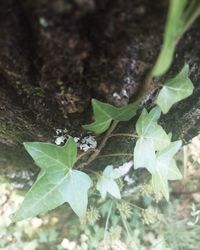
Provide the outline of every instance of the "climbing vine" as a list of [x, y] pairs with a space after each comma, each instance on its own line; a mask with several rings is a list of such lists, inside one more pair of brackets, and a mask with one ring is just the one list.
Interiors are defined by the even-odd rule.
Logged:
[[[23, 145], [40, 169], [40, 172], [35, 182], [26, 195], [20, 207], [14, 216], [13, 221], [19, 221], [53, 209], [67, 202], [79, 218], [82, 223], [94, 224], [99, 218], [100, 214], [107, 215], [104, 232], [104, 241], [105, 241], [113, 211], [118, 211], [127, 234], [130, 236], [130, 231], [127, 221], [131, 214], [132, 208], [140, 212], [140, 218], [147, 224], [154, 222], [158, 216], [156, 209], [150, 206], [142, 207], [132, 201], [137, 199], [137, 190], [141, 195], [152, 194], [156, 202], [164, 198], [168, 203], [169, 199], [169, 181], [182, 179], [182, 174], [177, 165], [174, 157], [183, 144], [181, 140], [173, 141], [173, 134], [165, 131], [159, 122], [161, 115], [165, 115], [175, 104], [191, 95], [194, 88], [189, 76], [189, 67], [187, 63], [174, 78], [168, 80], [162, 85], [155, 86], [158, 91], [153, 107], [150, 111], [143, 108], [142, 100], [148, 90], [153, 78], [163, 75], [169, 68], [172, 62], [175, 48], [181, 37], [200, 13], [200, 4], [198, 0], [170, 0], [168, 15], [166, 24], [162, 49], [154, 66], [148, 75], [138, 100], [123, 107], [119, 108], [95, 99], [91, 100], [94, 120], [91, 124], [83, 125], [83, 129], [89, 131], [89, 135], [82, 139], [69, 136], [67, 141], [60, 137], [55, 142], [59, 145], [37, 142], [27, 142]], [[131, 151], [104, 155], [102, 152], [110, 138], [122, 137], [132, 138], [135, 143]], [[96, 170], [95, 161], [100, 158], [127, 156], [131, 160], [117, 167], [106, 163], [101, 166], [101, 170]], [[146, 183], [135, 184], [134, 177], [141, 173], [141, 168], [146, 169], [148, 173], [148, 177]], [[132, 133], [116, 132], [119, 123], [129, 121], [132, 125]], [[100, 135], [101, 139], [97, 144], [96, 135]], [[136, 115], [140, 115], [137, 121], [136, 121]]]
[[[16, 221], [37, 215], [41, 213], [55, 208], [66, 202], [70, 205], [74, 212], [82, 219], [85, 217], [87, 210], [89, 189], [94, 185], [91, 176], [85, 173], [84, 169], [96, 159], [100, 154], [110, 136], [115, 129], [119, 122], [128, 121], [135, 116], [139, 106], [139, 102], [135, 102], [126, 106], [121, 108], [117, 108], [111, 105], [93, 99], [92, 104], [95, 122], [82, 127], [97, 134], [105, 133], [105, 135], [97, 148], [92, 152], [89, 150], [82, 154], [78, 154], [77, 144], [71, 136], [63, 146], [58, 146], [53, 144], [36, 142], [30, 142], [24, 143], [25, 148], [34, 160], [36, 164], [41, 170], [37, 179], [27, 194], [21, 206], [17, 212], [14, 219]], [[168, 202], [169, 194], [168, 181], [181, 179], [182, 176], [173, 157], [181, 147], [182, 143], [180, 140], [172, 142], [172, 134], [167, 134], [166, 132], [158, 122], [162, 112], [167, 113], [170, 108], [176, 103], [192, 94], [193, 90], [193, 85], [189, 77], [189, 66], [186, 64], [177, 76], [164, 84], [157, 97], [155, 107], [149, 111], [143, 109], [139, 118], [133, 126], [133, 132], [135, 124], [136, 135], [132, 134], [126, 135], [138, 138], [136, 144], [132, 151], [133, 165], [135, 172], [139, 168], [146, 168], [152, 177], [151, 184], [154, 193], [165, 197]], [[92, 169], [92, 176], [97, 179], [95, 188], [99, 193], [102, 199], [106, 199], [107, 194], [116, 199], [125, 199], [121, 193], [118, 180], [127, 174], [131, 166], [123, 168], [115, 168], [111, 165], [107, 165], [101, 174]], [[81, 158], [87, 159], [79, 164]]]

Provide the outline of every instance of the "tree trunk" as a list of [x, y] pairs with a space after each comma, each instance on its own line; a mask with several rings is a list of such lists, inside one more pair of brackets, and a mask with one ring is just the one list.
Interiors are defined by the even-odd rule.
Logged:
[[[53, 142], [56, 128], [67, 129], [70, 135], [84, 135], [80, 125], [91, 120], [90, 104], [91, 98], [97, 98], [111, 103], [120, 106], [137, 99], [138, 94], [143, 87], [144, 79], [154, 63], [161, 47], [163, 30], [167, 11], [168, 1], [128, 0], [124, 1], [120, 0], [74, 0], [70, 1], [58, 0], [51, 1], [47, 0], [0, 0], [0, 28], [1, 32], [0, 41], [0, 160], [1, 174], [22, 184], [23, 179], [31, 179], [30, 174], [35, 171], [32, 161], [22, 148], [22, 141], [40, 141]], [[174, 134], [174, 139], [182, 138], [186, 142], [199, 133], [200, 101], [200, 88], [199, 84], [200, 76], [200, 43], [199, 21], [197, 21], [179, 43], [175, 57], [175, 61], [167, 77], [175, 75], [186, 61], [190, 64], [191, 76], [195, 86], [194, 94], [189, 98], [174, 107], [162, 120], [163, 126]], [[126, 144], [126, 150], [132, 150], [132, 142], [127, 144], [128, 139], [117, 138], [108, 142], [107, 152], [112, 152], [113, 143], [118, 143], [120, 152]], [[145, 105], [150, 107], [155, 97], [155, 92], [149, 91]], [[123, 123], [116, 129], [127, 130], [132, 129], [134, 121]]]

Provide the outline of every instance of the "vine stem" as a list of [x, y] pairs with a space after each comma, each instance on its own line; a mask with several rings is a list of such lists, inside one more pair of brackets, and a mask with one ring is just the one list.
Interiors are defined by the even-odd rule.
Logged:
[[131, 206], [138, 209], [143, 211], [144, 209], [143, 208], [129, 202], [128, 202], [130, 206]]
[[91, 149], [87, 150], [87, 151], [80, 154], [78, 156], [76, 160], [77, 161], [81, 159], [81, 158], [85, 156], [89, 153], [96, 151], [96, 149]]
[[127, 223], [126, 219], [125, 219], [123, 214], [120, 212], [120, 215], [124, 226], [127, 233], [129, 240], [131, 238], [131, 234], [129, 229]]
[[125, 137], [138, 138], [140, 137], [134, 134], [122, 133], [117, 133], [115, 134], [110, 134], [109, 138], [110, 137], [119, 137], [117, 136], [121, 137], [119, 136]]
[[95, 157], [98, 158], [111, 157], [125, 156], [131, 156], [132, 158], [133, 154], [125, 153], [114, 153], [112, 154], [106, 154]]

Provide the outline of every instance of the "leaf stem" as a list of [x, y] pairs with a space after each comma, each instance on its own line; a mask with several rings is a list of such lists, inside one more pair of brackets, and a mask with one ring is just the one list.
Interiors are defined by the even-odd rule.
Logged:
[[110, 134], [109, 138], [110, 137], [116, 137], [121, 136], [126, 137], [139, 138], [139, 136], [134, 134], [124, 133], [117, 133], [115, 134]]
[[110, 157], [126, 156], [131, 156], [132, 158], [133, 154], [127, 153], [114, 153], [112, 154], [106, 154], [98, 156], [97, 155], [98, 160], [99, 158]]
[[125, 219], [123, 214], [120, 212], [121, 218], [126, 231], [129, 239], [130, 238], [131, 238], [130, 230], [129, 230], [126, 219]]
[[113, 200], [111, 203], [111, 205], [109, 209], [106, 221], [104, 232], [104, 241], [103, 239], [104, 243], [104, 249], [107, 250], [106, 239], [106, 235], [108, 230], [109, 222], [111, 214], [113, 204]]
[[96, 149], [91, 149], [87, 150], [87, 151], [80, 154], [78, 156], [76, 160], [76, 162], [82, 158], [83, 157], [92, 152], [96, 151]]
[[119, 121], [113, 121], [110, 128], [109, 128], [107, 132], [103, 138], [103, 139], [100, 144], [98, 148], [98, 149], [95, 150], [93, 154], [89, 157], [87, 161], [82, 164], [81, 163], [81, 168], [84, 167], [84, 166], [89, 164], [96, 159], [99, 155], [101, 151], [104, 147], [107, 141], [110, 137], [111, 133], [113, 132], [117, 125], [118, 125]]
[[129, 202], [129, 205], [143, 211], [144, 209], [143, 208]]
[[199, 6], [195, 6], [197, 7], [195, 8], [193, 13], [192, 13], [190, 17], [189, 15], [187, 22], [186, 20], [185, 26], [182, 32], [181, 36], [183, 36], [183, 35], [190, 27], [198, 17], [200, 14], [200, 4]]

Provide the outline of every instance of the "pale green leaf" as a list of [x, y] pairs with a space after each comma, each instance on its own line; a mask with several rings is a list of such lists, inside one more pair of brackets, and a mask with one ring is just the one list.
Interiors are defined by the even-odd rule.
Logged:
[[103, 172], [102, 176], [98, 179], [97, 185], [96, 187], [97, 189], [100, 193], [102, 198], [105, 199], [107, 193], [111, 194], [114, 197], [118, 199], [122, 198], [121, 197], [120, 190], [116, 182], [115, 183], [115, 179], [119, 178], [120, 176], [113, 168], [113, 166], [109, 166], [111, 165], [107, 166]]
[[26, 219], [26, 218], [35, 216], [39, 214], [53, 209], [61, 205], [65, 202], [68, 202], [73, 210], [79, 217], [83, 217], [85, 214], [87, 206], [87, 193], [92, 184], [90, 178], [84, 173], [80, 171], [72, 170], [66, 173], [58, 169], [54, 169], [49, 173], [47, 173], [37, 181], [26, 195], [24, 200], [21, 206], [17, 212], [15, 216], [15, 221]]
[[156, 166], [156, 156], [155, 152], [159, 150], [161, 150], [168, 146], [170, 143], [170, 139], [166, 132], [164, 130], [157, 122], [161, 114], [161, 111], [159, 107], [155, 107], [148, 113], [144, 108], [136, 124], [136, 131], [138, 134], [140, 138], [137, 140], [136, 145], [134, 149], [134, 167], [135, 169], [140, 168], [147, 168], [148, 171], [153, 174], [155, 170]]
[[177, 180], [182, 178], [182, 176], [178, 168], [177, 168], [175, 160], [173, 158], [180, 148], [182, 144], [182, 142], [180, 141], [176, 141], [171, 143], [168, 147], [161, 151], [157, 153], [156, 166], [155, 171], [152, 175], [152, 186], [155, 193], [161, 193], [167, 199], [165, 200], [169, 200], [168, 180]]
[[147, 170], [151, 173], [153, 173], [156, 165], [156, 156], [154, 146], [152, 140], [148, 139], [144, 139], [142, 138], [137, 140], [134, 150], [134, 167], [135, 169], [142, 168], [147, 168]]
[[161, 113], [161, 109], [160, 111], [159, 107], [155, 107], [148, 113], [146, 109], [143, 109], [143, 110], [136, 124], [136, 132], [137, 132], [139, 136], [141, 136], [145, 137], [148, 132], [153, 130], [152, 127], [153, 125], [153, 128], [156, 122], [157, 124], [158, 118], [159, 120]]
[[189, 66], [186, 64], [178, 75], [174, 78], [166, 82], [166, 83], [161, 90], [157, 98], [156, 102], [159, 106], [164, 114], [166, 114], [173, 105], [178, 102], [186, 98], [192, 94], [194, 87], [191, 81], [188, 76], [189, 72]]
[[93, 99], [92, 101], [92, 105], [94, 116], [95, 121], [92, 123], [88, 125], [83, 125], [83, 128], [94, 132], [98, 134], [105, 132], [109, 127], [112, 121], [112, 120], [121, 121], [126, 121], [130, 120], [133, 116], [135, 116], [138, 106], [138, 102], [136, 102], [132, 103], [120, 108], [115, 107], [109, 104], [101, 102], [97, 100]]
[[138, 120], [136, 124], [136, 131], [140, 137], [140, 138], [147, 139], [151, 140], [153, 142], [155, 151], [156, 150], [161, 150], [170, 144], [170, 139], [166, 132], [164, 130], [157, 122], [161, 114], [161, 111], [159, 107], [155, 107], [148, 113], [144, 108], [141, 115]]
[[167, 71], [171, 64], [173, 57], [174, 52], [177, 42], [178, 39], [183, 32], [184, 30], [184, 21], [183, 16], [184, 12], [187, 2], [187, 0], [170, 0], [170, 4], [168, 14], [165, 30], [164, 35], [164, 43], [161, 51], [154, 67], [153, 72], [153, 76], [158, 76], [162, 75]]
[[168, 171], [168, 180], [178, 180], [182, 179], [182, 175], [176, 164], [176, 162], [173, 158], [172, 161], [170, 163]]
[[168, 202], [169, 198], [169, 194], [168, 181], [166, 177], [162, 175], [158, 172], [152, 175], [152, 187], [155, 194], [160, 194], [160, 193], [165, 197]]
[[169, 164], [171, 160], [174, 156], [180, 149], [182, 145], [182, 141], [180, 139], [179, 141], [171, 142], [166, 148], [161, 151], [157, 153], [157, 159], [158, 163], [161, 167], [159, 168], [162, 168], [162, 166], [169, 165]]
[[80, 218], [84, 217], [87, 209], [88, 199], [88, 194], [87, 194], [89, 189], [92, 185], [92, 182], [89, 176], [81, 171], [73, 170], [72, 172], [71, 170], [69, 177], [69, 181], [66, 181], [66, 186], [64, 187], [65, 189], [63, 194], [66, 202], [68, 202], [73, 210]]
[[172, 137], [172, 133], [170, 133], [172, 132], [168, 133], [168, 136], [171, 143]]
[[86, 213], [88, 196], [88, 190], [91, 186], [92, 182], [88, 175], [80, 171], [74, 170], [71, 169], [76, 159], [77, 149], [74, 141], [71, 137], [64, 146], [60, 147], [55, 145], [40, 143], [26, 143], [26, 148], [38, 165], [42, 169], [36, 181], [26, 195], [22, 204], [15, 216], [14, 221], [21, 220], [38, 215], [40, 213], [51, 210], [59, 206], [65, 202], [68, 202], [73, 210], [79, 217], [83, 217]]
[[171, 134], [167, 134], [163, 129], [157, 122], [161, 113], [160, 108], [156, 107], [148, 113], [144, 108], [141, 115], [136, 124], [136, 130], [140, 138], [137, 141], [134, 150], [134, 168], [145, 168], [151, 173], [152, 177], [152, 186], [155, 193], [162, 194], [168, 201], [169, 199], [168, 179], [169, 180], [181, 179], [181, 175], [173, 159], [174, 156], [180, 148], [182, 144], [182, 141], [171, 142]]

